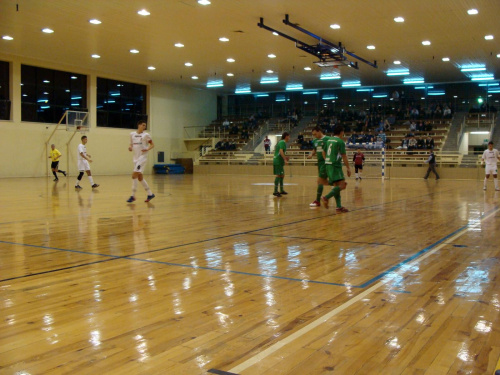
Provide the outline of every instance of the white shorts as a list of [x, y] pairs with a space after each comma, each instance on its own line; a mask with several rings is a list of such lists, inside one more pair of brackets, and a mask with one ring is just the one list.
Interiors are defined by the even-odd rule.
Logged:
[[134, 168], [133, 172], [144, 173], [144, 168], [147, 162], [147, 155], [141, 155], [138, 159], [134, 161]]
[[81, 171], [86, 171], [90, 170], [90, 166], [88, 161], [86, 160], [78, 160], [78, 170]]
[[485, 170], [485, 174], [488, 175], [492, 174], [495, 175], [497, 174], [497, 166], [495, 165], [486, 165]]

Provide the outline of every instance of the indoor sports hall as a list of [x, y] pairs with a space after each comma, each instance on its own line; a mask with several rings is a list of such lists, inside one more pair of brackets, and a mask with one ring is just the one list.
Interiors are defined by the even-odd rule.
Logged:
[[[500, 374], [500, 193], [496, 167], [499, 157], [500, 43], [498, 0], [394, 1], [236, 1], [222, 0], [144, 1], [0, 1], [0, 123], [3, 164], [0, 170], [0, 374], [219, 374], [223, 375], [410, 374]], [[341, 167], [348, 186], [326, 204], [331, 185], [319, 183], [322, 149], [317, 143], [318, 127], [329, 139], [342, 140], [348, 162]], [[276, 161], [286, 136], [283, 185], [278, 185]]]

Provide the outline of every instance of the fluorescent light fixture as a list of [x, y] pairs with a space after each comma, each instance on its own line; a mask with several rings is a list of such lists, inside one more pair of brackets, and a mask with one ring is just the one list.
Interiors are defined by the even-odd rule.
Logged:
[[100, 20], [96, 19], [92, 19], [88, 21], [90, 22], [89, 23], [97, 25], [102, 23]]
[[324, 95], [322, 98], [322, 100], [331, 100], [338, 99], [338, 97], [334, 95]]
[[318, 91], [307, 91], [303, 92], [303, 95], [309, 95], [318, 94]]
[[449, 57], [443, 57], [442, 60], [443, 62], [447, 62], [451, 60], [450, 59]]
[[303, 85], [301, 84], [288, 84], [286, 87], [287, 92], [288, 91], [293, 90], [303, 90]]
[[226, 61], [230, 63], [236, 62], [235, 61], [235, 59], [231, 58], [228, 58]]
[[499, 88], [495, 88], [495, 89], [488, 90], [488, 93], [500, 93], [500, 89]]
[[426, 45], [425, 46], [431, 45], [431, 42], [427, 40], [423, 41], [422, 40], [422, 45]]
[[47, 109], [51, 107], [49, 106], [42, 106], [39, 108], [43, 109]]
[[360, 92], [371, 92], [374, 90], [369, 88], [365, 88], [363, 89], [358, 89], [355, 91]]
[[268, 94], [257, 94], [256, 97], [267, 97], [270, 95]]
[[375, 98], [386, 98], [387, 96], [387, 94], [373, 94], [372, 97]]
[[471, 80], [474, 81], [492, 80], [494, 80], [494, 75], [492, 74], [478, 74], [480, 75], [475, 75], [471, 76]]
[[268, 57], [271, 58], [276, 58], [276, 55], [272, 54], [269, 54]]
[[219, 41], [224, 42], [228, 42], [229, 40], [229, 39], [225, 37], [221, 37], [220, 39], [219, 37]]
[[414, 87], [414, 89], [431, 89], [435, 88], [431, 85], [427, 86], [422, 86]]
[[132, 49], [128, 52], [135, 54], [139, 53], [139, 50], [136, 49]]
[[267, 78], [265, 77], [261, 79], [260, 83], [263, 84], [279, 83], [279, 79], [276, 77], [271, 77]]
[[494, 38], [494, 36], [492, 35], [487, 35], [483, 38], [486, 40], [493, 40]]
[[223, 87], [223, 81], [221, 80], [212, 80], [214, 81], [209, 81], [206, 86], [208, 88], [219, 87]]
[[143, 9], [137, 12], [140, 15], [144, 16], [148, 16], [150, 15], [150, 11], [149, 13], [146, 9]]
[[3, 37], [2, 35], [2, 39], [7, 40], [13, 40], [14, 38], [8, 35], [4, 35]]
[[93, 58], [98, 59], [100, 58], [100, 55], [96, 54], [94, 54], [90, 56]]
[[276, 102], [282, 102], [286, 101], [286, 99], [276, 99]]
[[74, 96], [76, 97], [71, 97], [71, 100], [79, 100], [83, 98], [80, 96]]
[[245, 89], [237, 89], [235, 90], [235, 94], [251, 93], [251, 89], [247, 88], [243, 88]]
[[393, 63], [397, 65], [400, 65], [401, 63], [401, 61], [397, 60], [396, 59]]
[[357, 87], [361, 86], [361, 85], [360, 81], [346, 81], [342, 83], [342, 87]]
[[404, 79], [403, 83], [406, 84], [417, 84], [424, 83], [424, 79], [422, 78], [410, 78], [408, 79]]
[[374, 50], [376, 47], [373, 45], [369, 45], [365, 48], [372, 50]]
[[50, 81], [48, 80], [43, 80], [43, 83], [50, 83]]
[[227, 73], [226, 75], [229, 77], [233, 77], [235, 75], [232, 73]]
[[445, 95], [445, 92], [443, 91], [431, 91], [426, 94], [429, 96], [438, 96]]
[[304, 67], [304, 70], [309, 71], [311, 70], [311, 67]]
[[179, 43], [175, 43], [174, 46], [178, 48], [180, 48], [184, 47], [184, 44], [177, 42]]
[[198, 0], [198, 3], [201, 5], [209, 5], [212, 3], [208, 0]]
[[186, 62], [184, 65], [188, 67], [190, 67], [194, 65], [190, 62]]
[[476, 134], [485, 135], [490, 133], [487, 131], [473, 131], [469, 133], [472, 134]]
[[486, 70], [486, 66], [483, 64], [469, 64], [467, 65], [461, 65], [460, 67], [462, 72], [485, 71], [483, 70]]
[[275, 72], [272, 70], [268, 70], [265, 72], [270, 74]]
[[330, 28], [335, 29], [340, 29], [340, 25], [336, 24], [332, 24], [331, 23]]
[[196, 80], [200, 77], [196, 76], [193, 76], [191, 78], [194, 80]]
[[53, 30], [49, 28], [45, 28], [41, 30], [43, 31], [42, 32], [50, 34], [55, 32], [53, 31], [55, 30]]
[[386, 74], [388, 76], [394, 76], [405, 75], [409, 75], [410, 73], [409, 69], [389, 69]]
[[320, 80], [328, 80], [339, 79], [342, 77], [338, 74], [325, 74], [320, 76]]
[[70, 78], [74, 80], [75, 80], [79, 77], [75, 76], [71, 76]]
[[393, 21], [400, 23], [401, 23], [405, 21], [403, 17], [397, 17], [393, 19], [395, 20]]
[[148, 70], [155, 70], [156, 68], [154, 66], [150, 66], [149, 65]]
[[490, 87], [499, 86], [499, 83], [488, 83], [486, 84], [480, 84], [477, 86], [485, 86]]
[[478, 14], [478, 10], [473, 8], [471, 9], [470, 9], [466, 12], [470, 15], [474, 15]]

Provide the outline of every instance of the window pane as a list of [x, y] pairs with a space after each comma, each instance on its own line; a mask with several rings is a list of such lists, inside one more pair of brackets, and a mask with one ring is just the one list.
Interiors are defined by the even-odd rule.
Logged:
[[0, 120], [10, 120], [10, 110], [11, 104], [10, 100], [9, 79], [9, 67], [10, 67], [8, 62], [0, 61]]

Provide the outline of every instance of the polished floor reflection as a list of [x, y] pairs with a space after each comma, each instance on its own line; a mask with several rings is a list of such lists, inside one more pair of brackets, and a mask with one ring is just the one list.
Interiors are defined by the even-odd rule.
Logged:
[[148, 177], [156, 199], [144, 204], [145, 192], [139, 191], [137, 202], [126, 204], [132, 182], [128, 176], [99, 177], [100, 187], [92, 192], [87, 184], [81, 192], [73, 191], [73, 177], [55, 183], [49, 178], [0, 180], [2, 217], [0, 223], [0, 374], [194, 374], [227, 373], [250, 375], [291, 374], [492, 374], [500, 357], [500, 299], [499, 192], [482, 190], [482, 181], [378, 180], [350, 181], [342, 201], [351, 212], [337, 215], [334, 209], [308, 207], [316, 193], [315, 178], [294, 177], [285, 179], [288, 196], [276, 199], [271, 194], [273, 177], [171, 175]]

